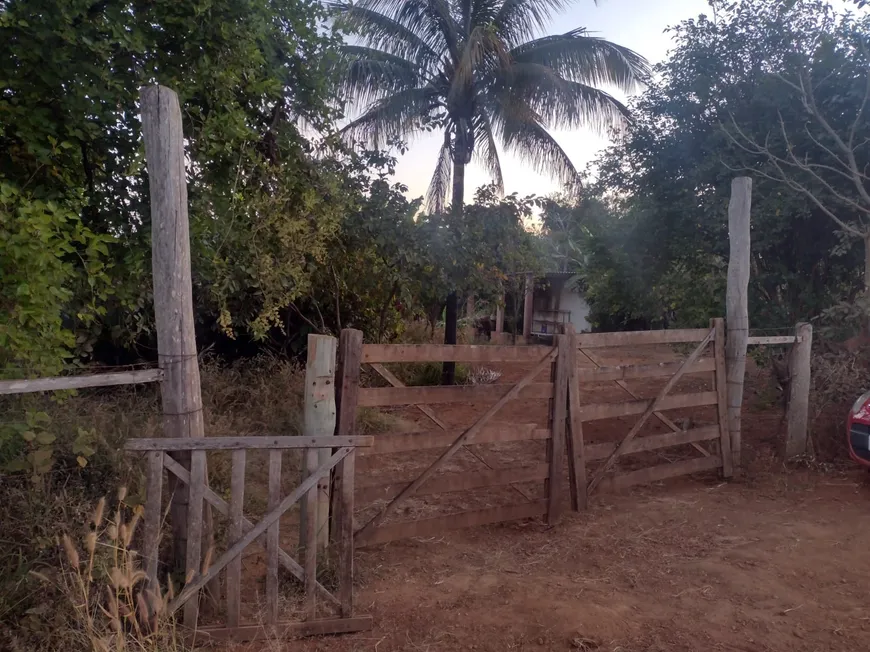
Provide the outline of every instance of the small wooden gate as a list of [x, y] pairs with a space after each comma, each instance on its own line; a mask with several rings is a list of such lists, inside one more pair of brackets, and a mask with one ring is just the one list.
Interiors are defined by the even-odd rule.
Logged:
[[[726, 477], [732, 476], [731, 442], [727, 426], [725, 354], [725, 332], [723, 319], [713, 319], [709, 329], [672, 330], [571, 335], [579, 364], [573, 367], [569, 384], [569, 469], [572, 479], [572, 503], [578, 510], [586, 506], [588, 494], [596, 490], [614, 490], [682, 475], [717, 469]], [[609, 347], [638, 347], [655, 344], [679, 344], [694, 343], [696, 347], [683, 362], [603, 367], [593, 351]], [[678, 446], [690, 446], [701, 456], [623, 472], [613, 472], [617, 461], [623, 456]], [[619, 443], [589, 443], [584, 436], [584, 423], [633, 415], [640, 415]], [[583, 404], [586, 384], [613, 382], [634, 401]], [[697, 408], [714, 405], [716, 412], [709, 425], [681, 427], [663, 412], [676, 409]], [[673, 394], [674, 388], [683, 376], [704, 373], [712, 382], [712, 390]], [[643, 399], [625, 382], [651, 378], [669, 378], [653, 399]], [[652, 416], [671, 432], [637, 437]], [[600, 462], [587, 481], [587, 465], [591, 462]], [[712, 357], [701, 357], [712, 343]], [[705, 447], [704, 442], [715, 443], [712, 451]]]
[[[551, 524], [557, 520], [563, 503], [568, 379], [573, 359], [569, 337], [558, 336], [556, 346], [382, 345], [363, 345], [360, 331], [344, 330], [339, 348], [338, 413], [337, 435], [354, 435], [358, 408], [412, 405], [424, 413], [437, 429], [420, 432], [377, 435], [367, 456], [406, 452], [428, 452], [439, 448], [445, 450], [416, 476], [359, 487], [356, 500], [359, 508], [371, 507], [375, 512], [363, 516], [356, 534], [357, 544], [372, 544], [415, 536], [432, 536], [447, 530], [545, 515]], [[517, 383], [465, 386], [406, 387], [382, 365], [386, 363], [445, 361], [476, 363], [524, 362], [532, 365]], [[399, 506], [414, 496], [474, 491], [494, 487], [509, 490], [522, 501], [409, 520], [390, 520]], [[475, 445], [536, 440], [546, 444], [546, 458], [536, 464], [501, 468]], [[495, 422], [494, 417], [514, 399], [533, 399], [550, 402], [549, 424]], [[489, 404], [489, 408], [468, 427], [450, 429], [428, 406], [449, 403]], [[445, 472], [444, 464], [461, 450], [468, 452], [485, 468], [475, 471]], [[359, 388], [359, 372], [362, 364], [371, 365], [392, 387]], [[544, 491], [535, 497], [521, 487], [527, 483], [537, 483]], [[549, 370], [549, 383], [536, 378]]]
[[[168, 438], [129, 440], [124, 448], [128, 451], [141, 451], [147, 454], [147, 493], [144, 518], [145, 531], [142, 555], [149, 586], [158, 586], [158, 552], [163, 515], [163, 473], [165, 469], [188, 487], [187, 577], [184, 587], [168, 606], [169, 615], [183, 608], [184, 626], [199, 641], [214, 639], [250, 640], [264, 636], [327, 634], [358, 631], [371, 627], [370, 616], [353, 616], [353, 507], [355, 450], [372, 444], [372, 437], [251, 437]], [[335, 487], [334, 500], [333, 557], [337, 570], [336, 590], [327, 589], [318, 579], [318, 554], [314, 519], [308, 519], [306, 531], [299, 535], [305, 557], [300, 564], [280, 546], [280, 518], [297, 502], [304, 501], [313, 514], [318, 481], [332, 473]], [[266, 548], [265, 623], [241, 623], [242, 551], [256, 541]], [[269, 452], [269, 491], [267, 511], [256, 525], [246, 518], [244, 512], [246, 453], [255, 449]], [[228, 539], [225, 552], [209, 564], [202, 559], [203, 508], [206, 502], [228, 520]], [[200, 591], [223, 572], [225, 578], [226, 622], [217, 626], [198, 627]], [[304, 620], [295, 622], [279, 621], [279, 566], [294, 576], [304, 587]], [[209, 487], [205, 475], [207, 451], [232, 451], [230, 499], [229, 503]], [[283, 452], [289, 449], [301, 450], [308, 474], [288, 495], [281, 497], [281, 472]], [[170, 452], [190, 452], [191, 466], [189, 471], [171, 457]], [[318, 466], [319, 449], [331, 449], [333, 454]], [[330, 611], [330, 617], [324, 618], [323, 611]]]

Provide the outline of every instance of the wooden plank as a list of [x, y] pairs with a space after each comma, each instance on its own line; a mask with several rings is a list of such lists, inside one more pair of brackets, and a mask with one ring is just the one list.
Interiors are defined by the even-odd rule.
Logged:
[[747, 345], [780, 345], [793, 344], [800, 341], [800, 338], [793, 335], [791, 336], [765, 336], [747, 337]]
[[[585, 510], [588, 506], [585, 446], [582, 427], [582, 418], [580, 414], [580, 389], [577, 375], [578, 371], [576, 360], [571, 369], [569, 380], [569, 414], [567, 440], [568, 453], [570, 496], [573, 511]], [[568, 325], [568, 333], [572, 340], [571, 347], [573, 351], [577, 350], [576, 335], [573, 325]]]
[[[315, 587], [317, 579], [317, 556], [318, 552], [316, 523], [315, 519], [308, 519], [305, 525], [305, 530], [300, 532], [300, 542], [304, 544], [302, 556], [304, 560], [303, 566], [304, 570], [304, 610], [308, 620], [314, 619], [316, 612], [316, 594]], [[304, 463], [308, 476], [316, 471], [318, 464], [317, 449], [306, 449], [304, 457]], [[303, 498], [303, 502], [306, 506], [308, 513], [314, 513], [317, 504], [316, 485], [312, 490], [308, 491]]]
[[[337, 415], [335, 436], [356, 436], [359, 382], [363, 341], [363, 332], [352, 329], [343, 329], [340, 335], [336, 371], [336, 405]], [[330, 535], [332, 543], [331, 549], [338, 554], [340, 549], [339, 532], [343, 522], [342, 509], [340, 498], [342, 481], [343, 465], [338, 465], [333, 473], [333, 498], [330, 513], [331, 522]], [[335, 560], [336, 564], [340, 562], [339, 558]]]
[[[377, 363], [373, 363], [369, 366], [385, 379], [389, 383], [394, 387], [405, 387], [405, 384], [400, 381], [392, 372], [381, 364]], [[437, 417], [432, 409], [427, 406], [418, 404], [415, 407], [443, 430], [447, 430], [448, 426]]]
[[144, 518], [144, 535], [143, 550], [144, 564], [150, 590], [154, 591], [159, 588], [158, 574], [160, 533], [162, 528], [162, 495], [163, 473], [163, 453], [158, 451], [148, 453], [146, 477], [146, 498]]
[[810, 323], [799, 323], [796, 332], [800, 341], [791, 351], [789, 361], [790, 380], [789, 385], [789, 398], [787, 410], [787, 432], [785, 446], [785, 457], [788, 458], [807, 453], [808, 449], [809, 395], [811, 384], [811, 356], [813, 328]]
[[731, 194], [728, 211], [729, 255], [726, 296], [726, 323], [727, 329], [726, 352], [726, 370], [728, 405], [728, 418], [734, 471], [738, 473], [741, 466], [741, 416], [748, 336], [749, 332], [748, 295], [751, 250], [750, 225], [752, 181], [750, 177], [738, 177], [732, 180]]
[[379, 526], [370, 537], [365, 540], [364, 545], [368, 546], [411, 537], [430, 537], [437, 536], [447, 531], [483, 525], [530, 518], [541, 516], [547, 513], [547, 500], [541, 500], [529, 503], [484, 509], [407, 522], [392, 523]]
[[715, 334], [714, 330], [710, 329], [707, 336], [683, 364], [678, 372], [671, 377], [655, 398], [649, 405], [611, 456], [602, 464], [590, 481], [588, 487], [589, 492], [593, 491], [597, 485], [616, 461], [624, 452], [646, 422], [659, 407], [663, 400], [680, 379], [685, 371], [697, 360]]
[[702, 457], [684, 461], [665, 464], [624, 473], [618, 473], [605, 477], [599, 485], [599, 491], [610, 492], [622, 490], [635, 485], [652, 483], [679, 476], [713, 470], [721, 467], [721, 460], [717, 457]]
[[722, 475], [727, 478], [733, 476], [733, 467], [731, 451], [731, 443], [728, 425], [727, 400], [726, 353], [725, 354], [726, 339], [725, 321], [721, 318], [712, 319], [712, 325], [715, 330], [714, 351], [716, 366], [714, 374], [714, 388], [717, 394], [717, 417], [720, 436], [720, 454], [722, 461]]
[[[203, 495], [206, 484], [206, 451], [192, 451], [191, 458], [190, 484], [188, 484], [189, 498], [187, 513], [188, 518], [185, 565], [186, 570], [185, 583], [185, 589], [201, 576], [202, 543], [204, 502]], [[199, 601], [195, 598], [187, 602], [184, 611], [184, 626], [193, 630], [197, 627]]]
[[693, 343], [703, 341], [708, 333], [708, 329], [675, 329], [673, 330], [636, 331], [599, 333], [587, 333], [577, 334], [577, 345], [581, 348], [596, 348], [620, 346], [631, 346], [655, 344]]
[[[718, 425], [712, 425], [693, 429], [635, 438], [628, 446], [623, 453], [624, 455], [655, 450], [667, 447], [689, 444], [696, 442], [717, 440], [720, 436], [720, 430]], [[605, 459], [611, 455], [618, 446], [617, 441], [587, 445], [585, 450], [587, 459], [591, 461]]]
[[537, 362], [545, 354], [552, 351], [551, 347], [541, 346], [475, 345], [441, 345], [429, 344], [415, 345], [393, 344], [364, 344], [362, 348], [362, 363], [432, 362], [449, 361], [474, 363], [513, 362]]
[[[435, 477], [417, 491], [417, 495], [427, 495], [456, 492], [521, 483], [539, 481], [547, 479], [550, 473], [550, 466], [546, 463], [526, 467], [496, 469], [485, 471], [475, 471], [447, 473]], [[356, 500], [361, 506], [377, 500], [389, 500], [400, 494], [414, 479], [366, 485], [357, 488]]]
[[6, 395], [37, 392], [65, 390], [149, 383], [162, 381], [164, 374], [163, 369], [149, 369], [147, 370], [57, 377], [0, 381], [0, 395]]
[[[610, 367], [602, 366], [598, 368], [585, 368], [581, 367], [576, 370], [577, 382], [588, 383], [640, 379], [646, 378], [670, 376], [677, 372], [682, 363], [678, 362], [643, 365], [616, 366]], [[697, 361], [684, 375], [694, 374], [715, 371], [715, 359], [706, 358]]]
[[273, 627], [266, 628], [261, 625], [248, 625], [237, 627], [203, 627], [195, 632], [195, 645], [203, 645], [212, 642], [232, 641], [241, 643], [261, 640], [274, 641], [299, 637], [316, 636], [366, 631], [372, 628], [372, 616], [357, 616], [350, 618], [339, 618], [315, 620], [303, 622], [279, 623]]
[[[373, 447], [359, 449], [358, 454], [367, 457], [378, 454], [388, 454], [416, 450], [422, 450], [449, 447], [463, 431], [457, 430], [450, 431], [432, 431], [413, 433], [382, 434], [374, 437]], [[502, 422], [487, 425], [475, 438], [475, 443], [480, 444], [512, 441], [539, 440], [548, 439], [551, 435], [551, 431], [534, 423], [514, 424]]]
[[[654, 411], [652, 415], [674, 432], [679, 432], [681, 428], [660, 411]], [[625, 381], [620, 379], [614, 379], [615, 384], [633, 398], [640, 399], [639, 395], [631, 389]], [[602, 367], [592, 354], [588, 351], [580, 349], [580, 353], [599, 368]], [[710, 455], [709, 451], [697, 443], [692, 443], [693, 447], [706, 456]], [[682, 363], [677, 362], [677, 367], [671, 373], [676, 373]], [[691, 366], [695, 367], [697, 363]]]
[[125, 451], [149, 451], [153, 450], [170, 451], [202, 450], [275, 449], [324, 448], [371, 446], [373, 442], [373, 436], [317, 437], [293, 436], [234, 436], [232, 437], [211, 437], [193, 440], [186, 438], [145, 438], [128, 440], [124, 445]]
[[[280, 517], [268, 529], [266, 535], [266, 585], [265, 589], [266, 605], [266, 625], [273, 625], [278, 622], [279, 591], [278, 576], [278, 551], [280, 547]], [[284, 452], [279, 449], [272, 449], [269, 455], [268, 492], [267, 509], [272, 511], [281, 501], [282, 456]]]
[[[228, 521], [228, 540], [231, 545], [244, 535], [243, 514], [245, 483], [246, 459], [246, 451], [242, 449], [232, 451], [230, 498]], [[241, 554], [228, 563], [226, 572], [227, 622], [228, 627], [238, 627], [240, 623], [241, 600], [242, 560]]]
[[571, 347], [572, 339], [570, 335], [555, 335], [557, 355], [554, 380], [555, 384], [551, 418], [552, 428], [552, 436], [549, 442], [549, 456], [550, 468], [547, 483], [547, 497], [548, 503], [547, 522], [551, 527], [557, 523], [560, 515], [562, 500], [562, 474], [565, 463], [565, 443], [568, 406], [568, 383], [570, 374], [575, 365], [574, 351]]
[[340, 506], [337, 530], [338, 538], [337, 544], [338, 550], [338, 598], [341, 605], [340, 613], [343, 618], [350, 618], [353, 614], [353, 573], [354, 557], [353, 524], [355, 492], [354, 482], [355, 470], [355, 453], [351, 453], [339, 464], [341, 481], [336, 490], [339, 496]]
[[[337, 339], [328, 335], [308, 334], [305, 376], [305, 388], [303, 418], [303, 432], [305, 436], [330, 438], [335, 435], [337, 421], [336, 414], [335, 380]], [[318, 546], [322, 552], [327, 549], [329, 541], [330, 478], [322, 478], [317, 488], [313, 515]], [[307, 506], [307, 500], [300, 503], [300, 533], [307, 527], [306, 522], [310, 515]], [[318, 460], [323, 463], [331, 453], [329, 448], [322, 448], [317, 451]], [[301, 471], [304, 480], [305, 470]]]
[[501, 408], [520, 394], [525, 386], [529, 384], [536, 376], [549, 366], [555, 353], [555, 349], [548, 352], [536, 365], [495, 404], [491, 407], [443, 453], [413, 482], [366, 524], [357, 535], [361, 541], [371, 534], [393, 509], [405, 499], [410, 496], [432, 476], [441, 465], [467, 443], [471, 443], [479, 432], [498, 412]]
[[[620, 403], [603, 403], [583, 405], [579, 406], [578, 413], [582, 421], [589, 421], [627, 416], [643, 413], [652, 401], [647, 399]], [[657, 411], [679, 409], [712, 405], [716, 405], [718, 398], [716, 392], [697, 392], [667, 396], [657, 405]]]
[[249, 545], [255, 541], [294, 504], [308, 491], [315, 486], [319, 478], [328, 472], [354, 449], [350, 447], [344, 447], [335, 452], [326, 463], [322, 465], [311, 475], [282, 500], [277, 507], [267, 512], [258, 523], [224, 553], [219, 559], [214, 562], [208, 572], [191, 584], [186, 585], [179, 595], [167, 606], [167, 615], [171, 615], [190, 600], [198, 591], [221, 572], [231, 560], [237, 556]]
[[[284, 551], [279, 549], [279, 563], [299, 581], [303, 582], [303, 568], [288, 554]], [[222, 515], [229, 516], [230, 508], [226, 501], [208, 487], [205, 487], [204, 499]], [[165, 467], [173, 474], [183, 482], [189, 484], [190, 476], [188, 471], [181, 466], [167, 454], [163, 458]], [[317, 589], [321, 597], [338, 607], [339, 601], [322, 585], [318, 584]], [[242, 515], [243, 534], [247, 534], [254, 528], [254, 524]], [[265, 550], [265, 535], [256, 540]]]
[[[512, 389], [513, 384], [504, 383], [498, 384], [467, 386], [426, 386], [395, 388], [361, 388], [359, 394], [359, 406], [364, 407], [423, 404], [460, 403], [481, 403], [499, 400]], [[530, 383], [517, 395], [518, 399], [547, 399], [553, 397], [554, 385], [550, 382]]]

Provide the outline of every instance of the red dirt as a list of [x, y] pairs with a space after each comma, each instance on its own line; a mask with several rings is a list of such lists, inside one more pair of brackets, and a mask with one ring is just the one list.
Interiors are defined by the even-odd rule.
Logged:
[[[748, 469], [743, 479], [722, 483], [712, 473], [639, 488], [620, 495], [593, 496], [587, 513], [569, 513], [551, 530], [539, 522], [505, 524], [447, 533], [435, 539], [402, 541], [357, 552], [357, 613], [373, 615], [374, 630], [358, 634], [287, 642], [284, 649], [305, 651], [478, 650], [597, 650], [603, 652], [734, 650], [749, 651], [867, 650], [870, 637], [870, 614], [865, 604], [870, 583], [870, 485], [861, 471], [822, 472], [817, 468], [786, 469], [772, 454], [781, 415], [777, 407], [752, 408], [760, 388], [747, 391], [750, 408], [744, 413], [744, 454]], [[476, 412], [465, 406], [437, 409], [451, 423], [468, 423]], [[528, 409], [506, 414], [528, 422]], [[628, 429], [617, 422], [611, 433], [615, 439]]]

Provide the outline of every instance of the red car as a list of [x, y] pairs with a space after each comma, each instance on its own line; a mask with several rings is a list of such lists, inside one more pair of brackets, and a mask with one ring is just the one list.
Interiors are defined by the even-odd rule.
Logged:
[[850, 455], [854, 461], [870, 469], [870, 390], [855, 401], [849, 415], [847, 424]]

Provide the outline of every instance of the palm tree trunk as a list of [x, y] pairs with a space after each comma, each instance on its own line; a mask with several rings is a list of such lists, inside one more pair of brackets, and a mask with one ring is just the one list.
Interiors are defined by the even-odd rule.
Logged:
[[[445, 344], [457, 344], [458, 301], [457, 294], [454, 289], [448, 294], [445, 315]], [[457, 214], [462, 212], [464, 200], [465, 164], [454, 162], [452, 197], [452, 211]], [[442, 369], [442, 385], [453, 385], [455, 381], [455, 362], [443, 362]]]

